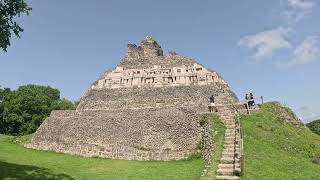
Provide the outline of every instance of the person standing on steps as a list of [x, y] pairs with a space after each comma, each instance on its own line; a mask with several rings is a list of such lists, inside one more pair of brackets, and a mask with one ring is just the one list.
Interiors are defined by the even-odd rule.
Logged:
[[250, 89], [249, 94], [251, 105], [251, 106], [255, 106], [254, 96], [251, 90]]
[[209, 112], [216, 112], [215, 104], [215, 100], [214, 95], [211, 95], [209, 99]]
[[250, 106], [250, 98], [248, 93], [245, 94], [246, 106], [249, 106], [246, 108], [250, 108], [248, 109], [252, 108]]

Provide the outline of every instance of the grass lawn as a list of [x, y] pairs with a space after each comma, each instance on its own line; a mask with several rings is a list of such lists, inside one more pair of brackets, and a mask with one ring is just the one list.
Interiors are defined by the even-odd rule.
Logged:
[[[16, 143], [14, 141], [26, 142], [31, 137], [17, 138], [10, 136], [0, 135], [0, 180], [5, 179], [104, 179], [113, 180], [140, 179], [183, 180], [200, 179], [204, 165], [202, 158], [193, 158], [188, 160], [172, 161], [165, 162], [161, 161], [132, 161], [91, 158], [27, 149]], [[244, 132], [244, 147], [245, 159], [244, 174], [240, 179], [247, 180], [274, 180], [320, 180], [320, 137], [303, 126], [295, 126], [284, 123], [275, 111], [278, 105], [268, 103], [262, 107], [260, 112], [254, 113], [250, 116], [246, 115], [241, 117], [241, 122]], [[208, 171], [207, 175], [202, 179], [214, 179], [218, 163], [222, 153], [224, 134], [224, 126], [221, 121], [216, 117], [211, 117], [207, 119], [213, 128], [214, 136], [214, 153], [212, 167]]]
[[201, 175], [204, 166], [202, 158], [194, 158], [189, 160], [171, 161], [167, 162], [159, 161], [134, 161], [116, 160], [96, 158], [88, 158], [77, 156], [68, 155], [51, 152], [38, 151], [24, 148], [20, 145], [13, 142], [14, 137], [0, 135], [0, 179], [60, 179], [102, 179], [106, 180], [145, 179], [171, 179], [191, 179], [199, 179]]
[[271, 109], [275, 109], [276, 104], [266, 104], [261, 111], [250, 116], [243, 116], [241, 119], [242, 126], [244, 130], [244, 140], [245, 162], [244, 175], [241, 179], [246, 180], [250, 179], [255, 180], [259, 179], [294, 180], [320, 180], [320, 165], [318, 161], [320, 157], [320, 136], [316, 135], [302, 125], [298, 127], [288, 124], [285, 125], [282, 120], [271, 113]]

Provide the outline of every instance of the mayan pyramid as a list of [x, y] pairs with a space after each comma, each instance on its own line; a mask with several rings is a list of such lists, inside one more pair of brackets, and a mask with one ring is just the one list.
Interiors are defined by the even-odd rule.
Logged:
[[96, 156], [116, 159], [139, 160], [167, 160], [187, 158], [194, 150], [201, 141], [202, 135], [200, 121], [202, 114], [208, 112], [208, 100], [211, 95], [216, 95], [216, 105], [239, 103], [238, 99], [231, 90], [227, 83], [218, 73], [203, 66], [192, 59], [173, 53], [164, 54], [160, 45], [153, 38], [147, 37], [139, 45], [129, 44], [127, 53], [117, 66], [112, 70], [104, 72], [99, 79], [94, 82], [81, 99], [77, 109], [72, 111], [59, 110], [53, 111], [37, 130], [31, 142], [27, 147], [35, 149], [46, 150], [86, 156]]

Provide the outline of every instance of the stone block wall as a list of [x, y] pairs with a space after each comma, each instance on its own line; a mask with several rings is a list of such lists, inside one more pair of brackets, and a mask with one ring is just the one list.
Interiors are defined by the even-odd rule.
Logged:
[[229, 98], [231, 102], [235, 103], [239, 101], [236, 96], [229, 95], [232, 93], [228, 87], [224, 85], [214, 84], [209, 86], [190, 86], [168, 87], [150, 87], [130, 88], [108, 89], [95, 89], [88, 91], [81, 101], [77, 109], [79, 110], [102, 109], [106, 110], [117, 109], [136, 109], [140, 108], [173, 107], [200, 107], [202, 111], [207, 110], [208, 100], [211, 95], [217, 94], [220, 95], [216, 97], [217, 103], [227, 103], [226, 98]]
[[54, 111], [48, 119], [42, 124], [33, 137], [31, 144], [26, 146], [30, 148], [46, 150], [86, 156], [97, 156], [116, 159], [141, 160], [171, 160], [187, 158], [193, 151], [201, 140], [201, 130], [199, 122], [199, 116], [194, 112], [187, 109], [171, 108], [150, 108], [148, 109], [101, 111], [92, 111], [88, 110], [80, 111]]

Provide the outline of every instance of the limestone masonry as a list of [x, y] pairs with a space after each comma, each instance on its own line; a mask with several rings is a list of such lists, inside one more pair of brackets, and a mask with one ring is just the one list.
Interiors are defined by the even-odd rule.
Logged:
[[128, 51], [126, 55], [114, 69], [106, 72], [95, 82], [91, 86], [81, 99], [77, 109], [73, 111], [53, 111], [38, 129], [28, 147], [36, 149], [46, 150], [86, 156], [96, 156], [116, 159], [139, 160], [169, 160], [186, 158], [191, 155], [201, 142], [203, 138], [203, 127], [199, 124], [203, 114], [208, 113], [208, 100], [211, 95], [216, 95], [216, 105], [237, 104], [239, 101], [226, 82], [217, 72], [206, 68], [192, 59], [174, 53], [164, 54], [160, 45], [153, 38], [147, 37], [138, 45], [128, 43]]

